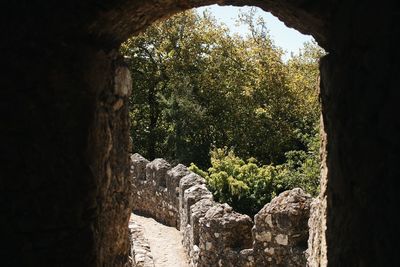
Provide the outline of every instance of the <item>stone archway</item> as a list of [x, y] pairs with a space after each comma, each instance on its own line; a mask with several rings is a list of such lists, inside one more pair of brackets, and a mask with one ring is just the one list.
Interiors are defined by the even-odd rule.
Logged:
[[0, 253], [6, 266], [123, 266], [127, 260], [128, 243], [126, 227], [130, 210], [128, 170], [128, 131], [126, 101], [130, 81], [116, 50], [120, 42], [143, 29], [155, 20], [192, 7], [214, 3], [258, 6], [273, 13], [290, 26], [311, 35], [330, 53], [321, 62], [321, 76], [323, 113], [326, 136], [325, 163], [322, 196], [320, 237], [326, 236], [326, 242], [319, 238], [315, 238], [316, 250], [315, 264], [323, 266], [389, 266], [394, 263], [397, 227], [390, 215], [400, 201], [394, 185], [400, 175], [396, 164], [399, 160], [398, 150], [399, 122], [396, 109], [399, 93], [397, 82], [399, 53], [394, 39], [399, 35], [395, 2], [354, 1], [234, 0], [230, 1], [206, 0], [146, 0], [84, 1], [73, 0], [65, 2], [39, 1], [16, 1], [4, 7], [3, 48], [7, 68], [1, 100], [3, 130], [1, 132], [4, 169], [0, 185], [1, 200], [3, 248]]

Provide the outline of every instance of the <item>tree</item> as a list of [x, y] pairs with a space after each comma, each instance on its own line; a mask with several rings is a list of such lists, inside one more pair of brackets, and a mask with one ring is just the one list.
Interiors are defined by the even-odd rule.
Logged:
[[263, 20], [255, 18], [254, 12], [240, 15], [239, 22], [249, 27], [249, 36], [231, 35], [226, 27], [217, 23], [210, 13], [197, 14], [193, 11], [188, 11], [152, 25], [142, 35], [129, 39], [120, 49], [129, 62], [134, 82], [131, 113], [133, 146], [136, 151], [151, 159], [158, 157], [164, 157], [173, 162], [180, 162], [186, 164], [193, 162], [203, 168], [209, 168], [210, 162], [209, 151], [215, 147], [230, 147], [241, 158], [255, 157], [261, 164], [282, 164], [286, 159], [285, 152], [293, 150], [307, 150], [307, 144], [302, 136], [313, 131], [313, 125], [318, 122], [317, 79], [317, 63], [312, 56], [315, 51], [312, 45], [307, 46], [304, 53], [286, 63], [281, 60], [283, 51], [275, 46], [268, 33], [266, 24]]

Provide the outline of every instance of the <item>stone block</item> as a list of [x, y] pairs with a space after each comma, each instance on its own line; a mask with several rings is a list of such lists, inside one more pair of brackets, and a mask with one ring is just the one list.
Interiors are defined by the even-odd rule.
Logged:
[[270, 262], [271, 266], [281, 265], [288, 266], [305, 266], [306, 262], [305, 253], [309, 232], [307, 223], [310, 215], [310, 206], [312, 198], [306, 194], [299, 188], [283, 192], [263, 207], [255, 216], [255, 224], [253, 228], [254, 248], [254, 253], [256, 260], [256, 265], [265, 262]]
[[207, 188], [204, 184], [196, 184], [189, 188], [184, 191], [184, 194], [183, 207], [181, 219], [181, 225], [183, 225], [190, 224], [190, 220], [191, 216], [190, 211], [191, 206], [197, 202], [202, 199], [207, 199], [212, 200], [212, 194]]
[[135, 154], [131, 155], [131, 165], [130, 172], [133, 179], [144, 180], [146, 180], [146, 166], [149, 162], [149, 161], [136, 152]]
[[237, 265], [241, 258], [240, 253], [243, 249], [248, 249], [252, 248], [252, 244], [251, 229], [253, 225], [251, 218], [248, 216], [236, 212], [226, 203], [224, 204], [216, 204], [207, 211], [204, 217], [199, 220], [199, 266], [237, 266]]
[[176, 197], [177, 204], [179, 201], [179, 183], [182, 178], [187, 175], [191, 173], [190, 172], [187, 168], [187, 167], [181, 164], [179, 164], [173, 168], [166, 173], [166, 186], [169, 193], [171, 197]]
[[159, 158], [155, 159], [146, 165], [146, 173], [147, 179], [153, 181], [154, 184], [158, 186], [166, 188], [166, 175], [167, 171], [171, 168], [170, 164], [165, 160], [161, 158]]

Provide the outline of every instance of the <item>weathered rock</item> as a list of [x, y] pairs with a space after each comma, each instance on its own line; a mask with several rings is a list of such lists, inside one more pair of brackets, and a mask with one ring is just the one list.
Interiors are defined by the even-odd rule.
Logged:
[[[180, 181], [179, 186], [179, 194], [183, 201], [184, 194], [184, 191], [192, 186], [199, 184], [205, 184], [205, 179], [202, 177], [192, 172], [187, 175], [183, 177]], [[180, 203], [183, 204], [183, 202]]]
[[251, 229], [253, 225], [250, 217], [233, 211], [233, 210], [228, 204], [216, 204], [207, 211], [204, 217], [199, 220], [199, 255], [198, 266], [235, 266], [240, 258], [240, 250], [251, 248], [252, 246]]
[[132, 244], [131, 249], [131, 254], [133, 267], [154, 267], [154, 261], [151, 252], [150, 246], [148, 241], [145, 236], [143, 227], [136, 222], [131, 219], [129, 222], [129, 227], [131, 235], [131, 240]]
[[[143, 177], [143, 166], [147, 161], [141, 155], [136, 154], [132, 156], [131, 168], [137, 176], [141, 177], [141, 179], [133, 179], [133, 195], [135, 196], [133, 199], [133, 210], [139, 214], [142, 214], [150, 216], [159, 221], [173, 227], [179, 227], [179, 219], [178, 200], [174, 193], [168, 192], [171, 190], [176, 191], [176, 188], [170, 189], [166, 187], [166, 178], [170, 164], [163, 159], [157, 159], [147, 164], [146, 167], [145, 177]], [[164, 187], [159, 183], [164, 184]]]
[[171, 168], [170, 164], [165, 160], [160, 158], [155, 159], [146, 165], [146, 175], [147, 179], [153, 181], [154, 184], [158, 186], [166, 188], [166, 175], [167, 171]]
[[238, 264], [237, 266], [250, 267], [256, 267], [255, 265], [255, 261], [254, 250], [252, 249], [244, 249], [240, 251], [239, 257]]
[[185, 190], [195, 185], [205, 184], [205, 179], [202, 177], [196, 174], [191, 172], [191, 173], [185, 176], [180, 180], [179, 187], [179, 213], [180, 218], [185, 218], [186, 215], [186, 219], [181, 219], [180, 225], [180, 229], [184, 229], [186, 226], [188, 220], [187, 216], [187, 212], [185, 212], [184, 204], [185, 202], [184, 198], [185, 196]]
[[326, 209], [324, 205], [325, 201], [321, 201], [321, 198], [317, 198], [312, 201], [311, 205], [310, 216], [308, 223], [309, 228], [309, 232], [308, 247], [306, 252], [307, 260], [307, 266], [314, 267], [326, 266], [327, 264], [326, 260], [328, 255], [324, 255], [326, 252], [326, 243], [325, 232], [326, 230], [323, 221], [324, 216]]
[[137, 153], [136, 153], [131, 156], [131, 174], [133, 178], [133, 179], [146, 180], [146, 166], [149, 162], [149, 161]]
[[183, 204], [181, 215], [181, 225], [187, 226], [185, 225], [190, 224], [191, 224], [191, 206], [201, 199], [212, 199], [212, 194], [207, 188], [204, 184], [197, 184], [192, 186], [184, 191]]
[[192, 227], [193, 234], [192, 237], [193, 241], [193, 245], [199, 245], [199, 231], [200, 219], [204, 217], [208, 210], [212, 207], [216, 205], [216, 201], [215, 203], [211, 198], [205, 198], [192, 205], [190, 211], [191, 218], [190, 220], [190, 224]]
[[306, 266], [305, 250], [307, 249], [308, 231], [308, 221], [310, 214], [311, 197], [298, 188], [295, 189], [284, 192], [263, 207], [255, 217], [255, 224], [253, 228], [254, 247], [254, 251], [256, 266], [258, 266], [268, 262], [269, 266]]
[[193, 267], [198, 265], [199, 250], [199, 220], [204, 217], [206, 213], [210, 208], [216, 204], [211, 198], [206, 198], [200, 200], [194, 204], [190, 208], [190, 224], [187, 224], [185, 228], [180, 230], [183, 232], [183, 243], [185, 251], [189, 255], [190, 263]]
[[166, 186], [171, 199], [177, 207], [179, 204], [179, 184], [181, 179], [185, 176], [189, 174], [190, 174], [190, 172], [187, 168], [187, 167], [181, 164], [178, 164], [178, 165], [171, 169], [172, 170], [167, 171], [166, 178]]
[[[179, 165], [165, 172], [166, 161], [158, 158], [156, 161], [148, 164], [146, 174], [152, 176], [139, 179], [133, 178], [133, 187], [136, 195], [134, 199], [135, 209], [140, 211], [168, 225], [177, 227], [183, 234], [183, 244], [192, 266], [237, 266], [252, 267], [267, 263], [271, 266], [276, 266], [288, 264], [292, 266], [300, 266], [305, 263], [304, 251], [306, 247], [308, 232], [307, 223], [309, 211], [310, 197], [298, 189], [284, 192], [264, 207], [256, 216], [256, 222], [254, 226], [249, 216], [236, 213], [228, 204], [218, 204], [213, 201], [211, 192], [205, 187], [205, 179], [189, 171], [185, 166]], [[146, 162], [144, 158], [136, 154], [131, 157], [132, 168], [138, 177], [143, 173], [143, 167]], [[157, 175], [166, 174], [166, 187], [161, 187], [155, 182]]]
[[127, 248], [127, 220], [131, 207], [127, 199], [130, 195], [128, 160], [128, 137], [129, 128], [126, 104], [119, 108], [124, 90], [115, 90], [115, 77], [126, 79], [126, 72], [117, 72], [118, 48], [121, 42], [142, 31], [154, 21], [191, 7], [211, 4], [256, 5], [275, 14], [288, 25], [313, 36], [329, 53], [321, 62], [321, 98], [324, 127], [326, 134], [327, 182], [323, 186], [323, 230], [327, 245], [325, 253], [331, 266], [391, 266], [397, 262], [398, 224], [391, 218], [399, 203], [398, 184], [400, 156], [398, 152], [399, 131], [398, 114], [399, 85], [398, 8], [397, 1], [366, 1], [225, 0], [183, 0], [57, 1], [39, 1], [2, 1], [2, 36], [6, 36], [2, 44], [4, 68], [1, 100], [2, 170], [1, 189], [2, 233], [2, 264], [18, 266], [34, 265], [45, 266], [122, 266]]
[[[194, 210], [192, 209], [195, 204], [202, 200], [208, 202], [201, 202], [202, 206], [196, 206], [196, 215], [199, 215], [205, 212], [212, 203], [212, 194], [208, 190], [204, 184], [195, 184], [184, 191], [183, 207], [181, 207], [180, 212], [180, 226], [183, 233], [183, 241], [184, 247], [189, 256], [192, 263], [195, 267], [198, 257], [198, 251], [197, 247], [199, 243], [193, 240], [196, 238], [198, 239], [198, 218], [192, 216]], [[194, 218], [197, 220], [195, 224], [192, 220]]]

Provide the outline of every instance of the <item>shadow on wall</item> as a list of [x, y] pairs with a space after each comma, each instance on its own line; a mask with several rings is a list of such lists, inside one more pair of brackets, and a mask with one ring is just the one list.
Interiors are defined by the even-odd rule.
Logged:
[[151, 217], [167, 225], [175, 227], [183, 233], [183, 244], [193, 266], [264, 266], [266, 262], [271, 266], [306, 266], [306, 254], [309, 231], [308, 223], [312, 198], [298, 188], [284, 192], [263, 207], [255, 217], [253, 222], [250, 217], [236, 212], [227, 203], [221, 204], [213, 201], [212, 193], [208, 190], [205, 184], [205, 179], [187, 169], [184, 165], [180, 164], [172, 168], [168, 162], [159, 158], [150, 162], [138, 154], [132, 154], [131, 159], [131, 174], [133, 186], [133, 192], [134, 211]]

